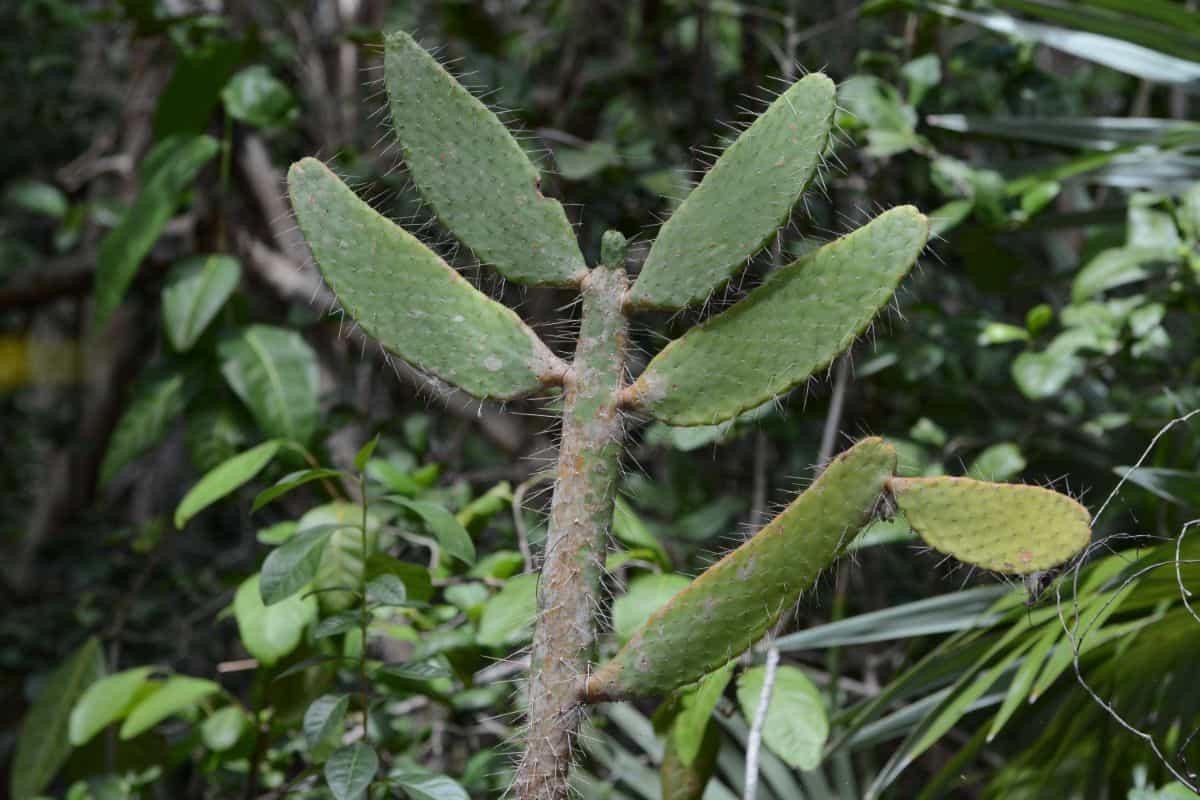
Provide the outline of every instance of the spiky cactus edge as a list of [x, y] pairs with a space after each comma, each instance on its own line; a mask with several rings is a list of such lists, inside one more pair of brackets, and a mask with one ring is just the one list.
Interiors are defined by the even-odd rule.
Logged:
[[323, 165], [310, 158], [296, 163], [288, 173], [292, 206], [323, 274], [348, 314], [390, 352], [480, 398], [507, 399], [558, 386], [563, 390], [562, 436], [539, 594], [529, 679], [528, 734], [513, 791], [518, 800], [561, 800], [567, 796], [572, 745], [587, 703], [668, 691], [702, 677], [753, 644], [870, 520], [882, 496], [891, 496], [931, 544], [994, 570], [1020, 572], [1063, 559], [1087, 543], [1087, 512], [1067, 498], [1039, 489], [936, 479], [924, 482], [894, 478], [895, 451], [881, 439], [867, 439], [837, 458], [817, 481], [756, 536], [707, 571], [650, 619], [612, 660], [593, 670], [599, 589], [624, 437], [622, 412], [638, 411], [675, 425], [717, 424], [797, 386], [849, 347], [886, 303], [927, 242], [928, 221], [912, 207], [899, 207], [781, 269], [746, 298], [673, 342], [629, 385], [625, 385], [627, 317], [644, 308], [677, 309], [706, 299], [774, 236], [815, 174], [829, 143], [835, 105], [835, 86], [822, 74], [809, 75], [785, 90], [730, 146], [662, 228], [632, 286], [625, 275], [625, 239], [617, 231], [604, 234], [600, 264], [588, 270], [561, 205], [539, 193], [539, 173], [502, 123], [405, 33], [387, 37], [385, 75], [394, 127], [410, 176], [441, 223], [484, 262], [520, 284], [576, 288], [583, 298], [581, 327], [572, 363], [559, 359], [515, 313], [480, 293], [419, 240], [373, 211]]

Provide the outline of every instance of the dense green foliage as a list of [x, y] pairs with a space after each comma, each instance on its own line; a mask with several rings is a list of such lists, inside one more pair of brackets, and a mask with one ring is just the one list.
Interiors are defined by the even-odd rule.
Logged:
[[[522, 288], [476, 268], [475, 256], [528, 284], [558, 285], [579, 270], [574, 245], [563, 245], [557, 199], [594, 264], [602, 231], [631, 233], [666, 219], [720, 147], [713, 121], [761, 111], [803, 71], [822, 69], [837, 82], [839, 135], [786, 231], [708, 302], [677, 312], [694, 293], [644, 304], [668, 310], [644, 315], [632, 329], [641, 364], [694, 324], [804, 280], [774, 268], [796, 260], [818, 266], [869, 210], [913, 202], [939, 236], [863, 344], [784, 400], [632, 421], [606, 573], [601, 657], [611, 656], [729, 543], [732, 530], [759, 527], [812, 467], [866, 432], [884, 435], [899, 450], [900, 474], [1049, 484], [1078, 496], [1097, 519], [1090, 554], [1045, 588], [1021, 588], [917, 550], [903, 514], [872, 526], [738, 670], [720, 670], [666, 698], [598, 706], [583, 735], [574, 783], [584, 797], [692, 797], [742, 794], [748, 743], [772, 650], [783, 661], [763, 720], [757, 797], [1187, 797], [1199, 745], [1200, 697], [1189, 680], [1199, 647], [1194, 538], [1200, 452], [1189, 422], [1160, 429], [1198, 405], [1200, 22], [1186, 2], [220, 4], [22, 0], [0, 11], [0, 72], [14, 92], [0, 113], [0, 532], [8, 552], [0, 626], [6, 709], [1, 758], [12, 797], [498, 797], [510, 781], [519, 729], [521, 649], [530, 640], [555, 432], [544, 397], [480, 404], [381, 354], [317, 279], [284, 198], [286, 165], [315, 152], [371, 203], [334, 211], [435, 243], [439, 221], [473, 230], [472, 252], [442, 242], [412, 292], [461, 269], [470, 283], [446, 279], [471, 308], [494, 308], [488, 346], [544, 340], [568, 358], [575, 337], [563, 288]], [[377, 79], [414, 86], [420, 76], [398, 76], [381, 53], [385, 31], [416, 30], [521, 131], [493, 182], [544, 176], [525, 228], [558, 243], [542, 263], [488, 249], [498, 219], [459, 195], [421, 204], [420, 140], [393, 151]], [[362, 329], [417, 366], [445, 379], [439, 360], [455, 344], [380, 311]], [[538, 384], [537, 371], [492, 370], [482, 393], [514, 398]], [[704, 295], [763, 242], [715, 259]], [[632, 240], [630, 270], [660, 257], [653, 231]], [[826, 353], [793, 354], [822, 368], [857, 331], [835, 332]], [[668, 244], [705, 249], [708, 231], [682, 231]], [[755, 371], [737, 352], [694, 355]]]

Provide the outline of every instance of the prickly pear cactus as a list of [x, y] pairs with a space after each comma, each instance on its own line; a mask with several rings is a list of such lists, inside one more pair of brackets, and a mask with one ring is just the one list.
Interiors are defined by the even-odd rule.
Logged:
[[960, 561], [1001, 573], [1022, 575], [1047, 570], [1082, 552], [1090, 540], [1090, 515], [1085, 507], [1065, 495], [1035, 486], [989, 483], [968, 478], [934, 477], [930, 478], [893, 478], [889, 484], [889, 489], [912, 528], [934, 549], [952, 555]]
[[646, 621], [619, 653], [587, 679], [587, 696], [592, 701], [620, 699], [640, 695], [661, 695], [704, 676], [756, 642], [847, 546], [872, 517], [877, 503], [896, 466], [896, 450], [881, 439], [869, 438], [837, 457], [818, 479], [760, 532], [707, 570]]
[[663, 348], [626, 393], [629, 401], [671, 425], [709, 425], [719, 423], [790, 390], [845, 351], [891, 297], [927, 242], [929, 228], [927, 219], [910, 205], [889, 210], [861, 228], [772, 273], [769, 279], [742, 301]]
[[[480, 398], [510, 399], [553, 386], [562, 388], [561, 444], [538, 594], [538, 613], [529, 674], [528, 737], [511, 793], [519, 800], [565, 800], [573, 745], [587, 702], [665, 692], [695, 680], [752, 645], [866, 524], [886, 486], [929, 542], [995, 570], [1032, 571], [1064, 557], [1086, 540], [1087, 512], [1042, 490], [893, 479], [896, 452], [880, 439], [866, 439], [836, 459], [814, 483], [756, 536], [705, 572], [652, 618], [611, 661], [593, 671], [604, 546], [611, 523], [628, 411], [642, 411], [676, 425], [713, 424], [789, 391], [848, 348], [890, 298], [926, 243], [929, 222], [911, 206], [897, 208], [780, 270], [746, 298], [663, 349], [633, 385], [627, 385], [629, 316], [642, 308], [679, 308], [708, 298], [774, 235], [816, 173], [828, 147], [835, 104], [833, 83], [820, 74], [808, 75], [781, 94], [729, 147], [662, 229], [634, 283], [626, 277], [624, 236], [612, 230], [603, 238], [600, 263], [588, 270], [561, 204], [540, 193], [538, 170], [503, 124], [405, 33], [386, 39], [385, 79], [395, 132], [409, 175], [440, 223], [484, 262], [521, 284], [575, 287], [582, 297], [578, 339], [570, 364], [560, 358], [515, 313], [483, 295], [420, 241], [370, 208], [325, 166], [310, 158], [293, 165], [288, 177], [292, 205], [322, 273], [350, 317], [385, 348], [421, 369]], [[664, 764], [664, 797], [698, 797], [705, 779], [694, 761], [680, 767]]]
[[796, 202], [811, 181], [827, 149], [835, 110], [835, 86], [829, 78], [818, 72], [801, 79], [780, 95], [726, 150], [662, 228], [652, 246], [629, 298], [632, 304], [642, 307], [677, 308], [704, 300], [761, 249], [786, 220]]

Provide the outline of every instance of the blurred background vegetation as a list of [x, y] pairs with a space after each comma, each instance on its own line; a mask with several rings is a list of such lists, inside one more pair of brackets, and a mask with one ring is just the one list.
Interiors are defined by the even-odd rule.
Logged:
[[[389, 2], [382, 0], [9, 0], [0, 11], [0, 538], [3, 543], [0, 758], [13, 795], [112, 798], [318, 796], [299, 721], [309, 702], [338, 680], [336, 663], [302, 668], [330, 647], [306, 625], [338, 610], [331, 601], [263, 648], [232, 600], [273, 543], [333, 514], [355, 490], [318, 480], [251, 514], [255, 493], [306, 463], [280, 464], [176, 532], [171, 513], [197, 477], [236, 453], [276, 436], [303, 444], [309, 462], [352, 471], [357, 448], [379, 434], [366, 476], [381, 489], [446, 507], [471, 534], [480, 558], [470, 569], [440, 556], [419, 517], [379, 520], [380, 551], [421, 565], [425, 605], [375, 622], [371, 652], [438, 661], [446, 676], [385, 681], [370, 729], [390, 764], [450, 777], [394, 789], [411, 797], [498, 797], [507, 783], [533, 583], [555, 433], [537, 400], [482, 407], [395, 364], [336, 315], [291, 219], [281, 177], [291, 161], [312, 153], [337, 166], [378, 209], [445, 239], [420, 209], [384, 123], [379, 46], [386, 30], [412, 30], [499, 109], [544, 165], [543, 190], [565, 201], [590, 259], [610, 226], [634, 238], [634, 261], [739, 120], [803, 71], [822, 69], [839, 82], [839, 147], [775, 247], [748, 267], [754, 276], [894, 204], [912, 202], [935, 218], [937, 238], [882, 323], [821, 381], [723, 427], [639, 427], [628, 459], [610, 579], [614, 644], [672, 592], [804, 484], [818, 462], [868, 432], [896, 442], [906, 474], [956, 474], [1055, 485], [1096, 510], [1127, 475], [1095, 527], [1093, 557], [1028, 609], [1019, 590], [916, 549], [902, 520], [881, 526], [804, 601], [777, 646], [819, 699], [791, 710], [816, 736], [816, 766], [770, 737], [758, 797], [1195, 797], [1179, 783], [1197, 780], [1200, 634], [1184, 588], [1200, 546], [1182, 537], [1200, 505], [1200, 448], [1188, 423], [1175, 424], [1141, 456], [1164, 425], [1200, 406], [1200, 122], [1200, 17], [1194, 0], [553, 1]], [[46, 697], [69, 657], [113, 673], [143, 665], [220, 684], [125, 738], [111, 730], [72, 749]], [[659, 798], [654, 707], [611, 706], [593, 718], [576, 780], [584, 797]], [[506, 285], [444, 240], [443, 253], [560, 347], [572, 338], [556, 322], [567, 295]], [[715, 706], [721, 743], [710, 797], [740, 795], [747, 723], [732, 686]], [[646, 319], [635, 340], [647, 357], [694, 320], [739, 297], [736, 285], [701, 313]], [[60, 728], [13, 760], [31, 706]], [[366, 554], [348, 547], [338, 568], [356, 575]]]

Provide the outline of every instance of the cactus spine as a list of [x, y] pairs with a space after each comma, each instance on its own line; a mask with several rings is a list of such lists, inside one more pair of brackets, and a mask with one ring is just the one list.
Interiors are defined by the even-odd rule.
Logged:
[[[1019, 567], [1034, 567], [1068, 556], [1086, 542], [1086, 514], [1025, 491], [982, 495], [988, 485], [926, 484], [893, 478], [896, 452], [880, 439], [867, 439], [837, 458], [819, 479], [755, 537], [704, 573], [647, 622], [618, 654], [589, 677], [600, 601], [598, 593], [624, 438], [622, 411], [641, 411], [678, 425], [712, 424], [779, 395], [804, 381], [852, 344], [888, 300], [925, 245], [929, 222], [912, 207], [901, 207], [784, 268], [745, 299], [665, 348], [633, 385], [625, 386], [628, 315], [641, 308], [679, 308], [702, 299], [730, 278], [784, 223], [826, 152], [833, 118], [834, 86], [824, 75], [810, 75], [786, 90], [731, 146], [665, 226], [632, 288], [625, 275], [625, 237], [613, 230], [603, 236], [600, 265], [587, 270], [561, 205], [539, 191], [539, 173], [501, 122], [405, 33], [388, 36], [385, 78], [397, 138], [413, 182], [442, 224], [483, 261], [518, 283], [578, 288], [582, 295], [582, 320], [572, 364], [563, 363], [516, 314], [480, 293], [423, 243], [370, 208], [323, 165], [310, 158], [293, 165], [288, 178], [292, 206], [323, 274], [349, 315], [390, 352], [480, 398], [509, 399], [556, 385], [563, 390], [562, 436], [538, 597], [538, 613], [529, 674], [528, 735], [513, 789], [516, 800], [565, 800], [573, 745], [587, 702], [666, 692], [702, 677], [754, 643], [864, 526], [887, 488], [930, 542], [999, 570], [1009, 563], [975, 547], [996, 529], [976, 524], [955, 532], [957, 503], [968, 518], [1030, 503], [1017, 544], [1035, 539], [1038, 513], [1054, 511], [1052, 546], [1017, 553]], [[699, 797], [710, 764], [691, 752], [664, 766], [664, 797]], [[701, 751], [713, 755], [714, 732]]]

